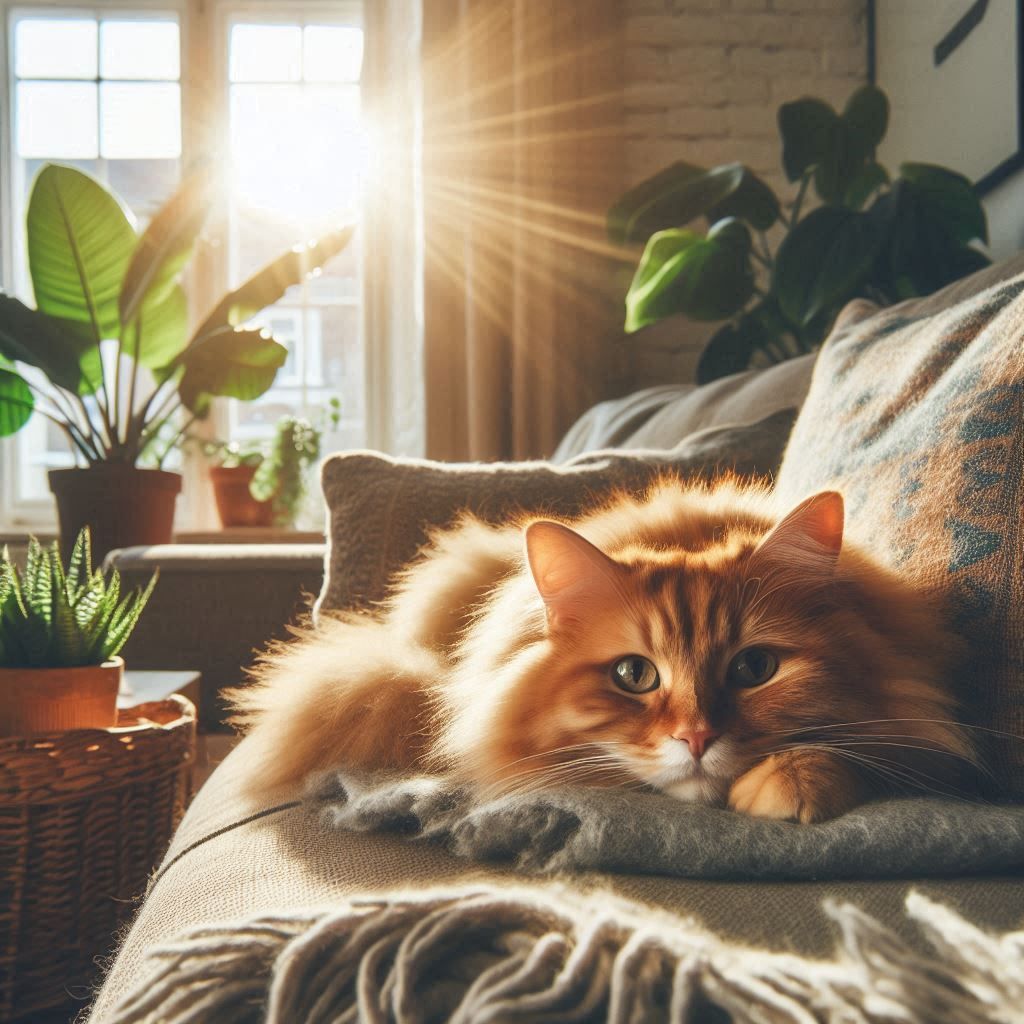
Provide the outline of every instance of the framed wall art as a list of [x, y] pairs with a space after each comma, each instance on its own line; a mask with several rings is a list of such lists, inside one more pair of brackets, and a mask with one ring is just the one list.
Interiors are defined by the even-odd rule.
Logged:
[[868, 0], [869, 77], [887, 92], [891, 103], [890, 127], [880, 152], [882, 162], [893, 168], [904, 160], [943, 164], [972, 178], [982, 195], [1024, 165], [1024, 102], [1022, 98], [1022, 52], [1024, 48], [1024, 0]]

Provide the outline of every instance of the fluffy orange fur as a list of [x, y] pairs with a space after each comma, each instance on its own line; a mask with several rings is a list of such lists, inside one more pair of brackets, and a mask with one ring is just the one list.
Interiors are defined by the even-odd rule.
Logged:
[[721, 803], [750, 814], [809, 822], [836, 816], [881, 790], [947, 788], [975, 758], [946, 683], [960, 648], [924, 596], [843, 539], [842, 498], [826, 491], [780, 517], [767, 490], [726, 481], [699, 488], [666, 479], [639, 498], [620, 494], [599, 510], [566, 524], [528, 520], [494, 528], [466, 515], [455, 528], [437, 533], [376, 615], [330, 619], [266, 656], [252, 685], [233, 692], [236, 721], [265, 747], [260, 787], [287, 785], [318, 769], [347, 766], [446, 773], [495, 793], [563, 784], [652, 787], [686, 800]]

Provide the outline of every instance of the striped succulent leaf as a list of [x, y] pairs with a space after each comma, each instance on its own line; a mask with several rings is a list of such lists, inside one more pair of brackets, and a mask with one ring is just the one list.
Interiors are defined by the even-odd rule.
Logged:
[[0, 665], [24, 667], [66, 667], [101, 663], [120, 652], [136, 625], [156, 583], [156, 574], [145, 588], [122, 595], [120, 575], [113, 569], [107, 578], [101, 570], [92, 570], [90, 541], [87, 527], [78, 536], [65, 573], [57, 543], [46, 550], [32, 537], [29, 546], [23, 575], [5, 550], [0, 565]]

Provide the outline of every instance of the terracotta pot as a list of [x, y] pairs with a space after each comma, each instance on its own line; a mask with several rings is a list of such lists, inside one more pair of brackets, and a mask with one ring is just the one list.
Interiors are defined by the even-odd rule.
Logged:
[[179, 474], [153, 469], [142, 469], [121, 463], [101, 463], [85, 468], [53, 470], [48, 473], [50, 488], [57, 501], [62, 552], [67, 559], [81, 526], [88, 525], [91, 529], [94, 562], [99, 563], [110, 550], [123, 547], [169, 543], [172, 539], [175, 503], [183, 481]]
[[273, 525], [273, 501], [257, 501], [250, 492], [250, 485], [257, 467], [244, 465], [229, 467], [212, 467], [210, 471], [219, 516], [223, 527], [268, 527]]
[[84, 728], [109, 728], [115, 725], [117, 716], [116, 701], [122, 678], [124, 665], [123, 659], [116, 657], [100, 665], [53, 668], [0, 668], [0, 736], [27, 735]]

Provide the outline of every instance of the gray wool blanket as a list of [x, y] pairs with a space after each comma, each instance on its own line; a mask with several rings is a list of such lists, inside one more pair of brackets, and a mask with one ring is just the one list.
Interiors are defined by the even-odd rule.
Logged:
[[148, 952], [153, 969], [107, 1018], [105, 1024], [364, 1024], [542, 1024], [599, 1021], [622, 1024], [730, 1021], [739, 1024], [1016, 1024], [1024, 1022], [1024, 931], [998, 936], [977, 929], [950, 910], [911, 892], [906, 909], [933, 950], [924, 956], [853, 905], [828, 905], [840, 939], [834, 959], [820, 960], [760, 951], [719, 939], [691, 921], [601, 892], [583, 896], [548, 886], [533, 889], [491, 887], [355, 899], [336, 906], [199, 926]]
[[514, 862], [518, 867], [541, 872], [588, 869], [706, 879], [818, 879], [910, 877], [919, 878], [1024, 871], [1024, 805], [983, 804], [943, 798], [890, 799], [867, 804], [829, 822], [810, 825], [759, 819], [717, 808], [686, 804], [656, 793], [590, 788], [563, 789], [484, 800], [437, 777], [387, 778], [343, 773], [324, 774], [311, 782], [311, 799], [321, 803], [325, 819], [341, 830], [398, 832], [413, 838], [439, 842], [460, 857], [477, 860]]

